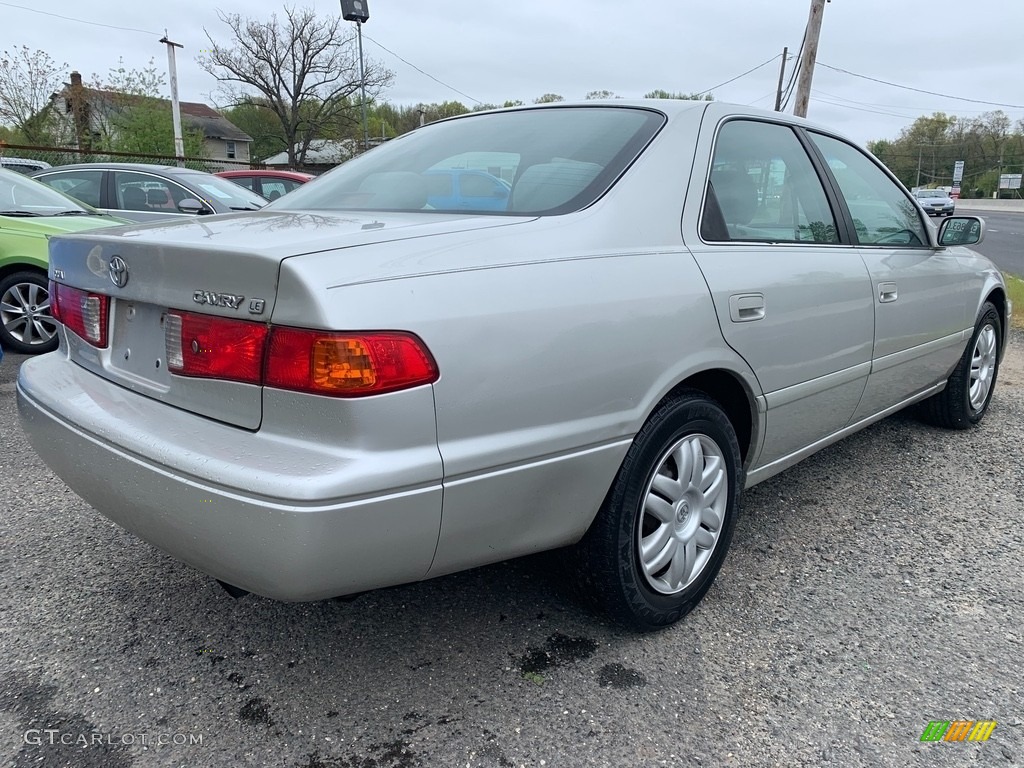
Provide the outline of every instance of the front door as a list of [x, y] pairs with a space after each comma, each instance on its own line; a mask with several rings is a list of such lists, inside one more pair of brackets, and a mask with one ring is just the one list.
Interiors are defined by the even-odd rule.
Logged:
[[968, 285], [964, 271], [956, 257], [946, 250], [933, 248], [927, 230], [928, 225], [913, 201], [866, 153], [839, 139], [811, 132], [810, 137], [824, 157], [848, 207], [859, 249], [872, 283], [875, 325], [871, 376], [854, 420], [870, 417], [945, 379], [958, 360], [966, 343], [962, 333], [974, 325], [967, 303]]

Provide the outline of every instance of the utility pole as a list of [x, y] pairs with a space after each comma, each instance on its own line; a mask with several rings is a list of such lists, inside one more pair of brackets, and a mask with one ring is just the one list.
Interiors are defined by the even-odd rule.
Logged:
[[917, 168], [917, 174], [915, 188], [916, 189], [920, 187], [920, 180], [922, 159], [923, 145], [919, 145], [919, 154]]
[[166, 28], [165, 35], [159, 42], [167, 45], [168, 63], [171, 97], [174, 138], [174, 152], [177, 166], [184, 167], [184, 148], [182, 134], [175, 57], [175, 47], [183, 48], [183, 45], [175, 43], [169, 40]]
[[817, 51], [823, 13], [826, 0], [812, 0], [807, 27], [800, 72], [797, 87], [794, 115], [801, 117], [806, 117]]
[[782, 63], [780, 67], [780, 71], [776, 98], [774, 111], [778, 112], [781, 111], [781, 107], [783, 84], [788, 55], [788, 47], [784, 47], [782, 58]]

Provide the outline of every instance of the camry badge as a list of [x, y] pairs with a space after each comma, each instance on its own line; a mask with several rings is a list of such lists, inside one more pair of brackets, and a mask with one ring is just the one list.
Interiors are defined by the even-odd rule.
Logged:
[[203, 305], [208, 305], [238, 309], [245, 297], [242, 295], [237, 295], [201, 290], [196, 290], [193, 294], [193, 301], [198, 304]]
[[110, 260], [108, 266], [108, 271], [109, 277], [112, 283], [119, 288], [124, 288], [128, 282], [129, 276], [129, 269], [127, 263], [119, 256], [113, 256]]

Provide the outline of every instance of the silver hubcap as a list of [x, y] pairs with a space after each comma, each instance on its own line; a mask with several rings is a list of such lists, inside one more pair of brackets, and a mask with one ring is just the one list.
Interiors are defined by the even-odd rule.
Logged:
[[9, 287], [0, 298], [0, 322], [13, 338], [25, 344], [35, 346], [44, 344], [52, 339], [57, 331], [57, 324], [50, 314], [50, 301], [47, 289], [34, 283], [25, 282], [15, 284]]
[[684, 589], [698, 577], [705, 567], [720, 537], [728, 500], [728, 479], [724, 454], [712, 439], [702, 434], [693, 434], [681, 439], [663, 454], [644, 494], [637, 535], [640, 565], [648, 584], [656, 591], [663, 594], [674, 594]]
[[994, 327], [990, 324], [986, 324], [978, 335], [972, 356], [969, 391], [969, 399], [972, 410], [978, 411], [985, 405], [991, 389], [996, 369], [997, 347], [997, 337]]

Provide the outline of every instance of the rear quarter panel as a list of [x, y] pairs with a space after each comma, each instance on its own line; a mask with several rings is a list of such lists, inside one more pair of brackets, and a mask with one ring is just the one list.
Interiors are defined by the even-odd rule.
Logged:
[[[689, 375], [716, 367], [733, 371], [755, 393], [757, 381], [736, 354], [724, 344], [705, 282], [679, 234], [682, 192], [677, 186], [658, 196], [656, 180], [635, 205], [606, 198], [587, 211], [491, 229], [384, 244], [365, 252], [365, 258], [407, 266], [407, 274], [385, 280], [347, 279], [358, 253], [314, 254], [284, 261], [275, 315], [289, 316], [294, 299], [316, 302], [324, 326], [341, 329], [401, 329], [419, 334], [437, 360], [441, 376], [433, 386], [439, 446], [445, 474], [441, 534], [430, 576], [575, 542], [591, 523], [633, 437], [662, 398]], [[672, 183], [686, 183], [683, 172]]]

